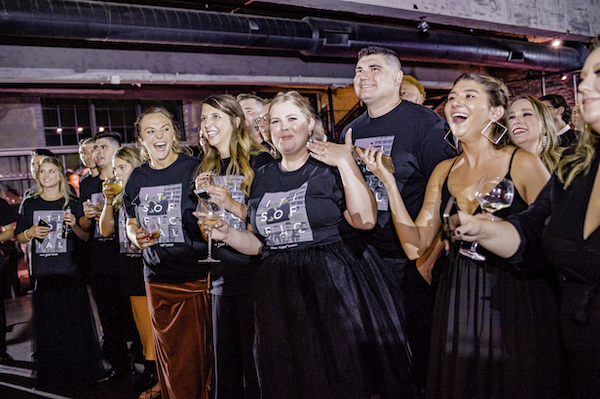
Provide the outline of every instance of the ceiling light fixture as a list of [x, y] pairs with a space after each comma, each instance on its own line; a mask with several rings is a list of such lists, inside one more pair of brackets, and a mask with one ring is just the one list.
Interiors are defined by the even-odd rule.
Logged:
[[554, 47], [558, 47], [562, 46], [563, 42], [561, 39], [557, 38], [556, 38], [552, 40], [551, 45]]
[[427, 32], [429, 30], [430, 26], [426, 21], [426, 17], [422, 16], [418, 25], [417, 26], [422, 32], [423, 33]]

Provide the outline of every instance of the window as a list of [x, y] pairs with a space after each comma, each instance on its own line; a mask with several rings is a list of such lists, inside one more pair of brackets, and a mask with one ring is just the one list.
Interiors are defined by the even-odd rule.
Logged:
[[46, 146], [77, 145], [81, 139], [89, 137], [100, 131], [114, 131], [121, 134], [124, 143], [131, 143], [135, 142], [134, 124], [137, 117], [143, 110], [151, 106], [163, 106], [175, 115], [181, 129], [184, 142], [186, 134], [183, 130], [182, 111], [182, 103], [177, 101], [105, 100], [48, 99], [42, 99], [42, 107], [43, 111]]

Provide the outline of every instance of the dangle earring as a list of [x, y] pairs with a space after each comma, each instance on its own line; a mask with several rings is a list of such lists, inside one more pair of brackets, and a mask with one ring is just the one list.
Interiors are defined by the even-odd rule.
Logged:
[[542, 142], [541, 142], [543, 150], [544, 148], [545, 150], [548, 144], [548, 140], [547, 133], [544, 133], [542, 138]]
[[458, 151], [457, 145], [456, 145], [454, 141], [454, 137], [451, 130], [449, 130], [444, 137], [444, 141], [446, 141], [448, 145], [456, 151]]
[[[503, 137], [507, 132], [508, 128], [499, 122], [498, 121], [490, 120], [483, 130], [482, 129], [481, 134], [485, 137], [491, 142], [496, 145], [498, 144]], [[492, 138], [485, 134], [486, 130], [489, 128], [492, 123], [494, 123], [499, 127], [502, 129], [502, 132], [495, 141]]]
[[199, 139], [199, 145], [201, 149], [204, 154], [206, 153], [206, 140], [204, 136], [204, 134], [202, 130], [200, 130]]

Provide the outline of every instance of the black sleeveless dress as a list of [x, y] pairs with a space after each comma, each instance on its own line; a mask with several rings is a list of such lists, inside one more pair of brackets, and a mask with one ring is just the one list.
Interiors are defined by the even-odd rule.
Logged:
[[[480, 246], [477, 251], [486, 256], [487, 260], [479, 262], [461, 255], [454, 260], [447, 257], [441, 258], [436, 266], [440, 268], [440, 279], [434, 307], [429, 368], [425, 395], [426, 399], [439, 398], [476, 398], [497, 399], [565, 398], [562, 369], [557, 302], [555, 292], [550, 283], [552, 274], [544, 261], [541, 249], [523, 264], [514, 264], [487, 251]], [[512, 205], [495, 213], [498, 217], [503, 218], [527, 209], [528, 205], [516, 190]], [[451, 195], [445, 178], [442, 195], [442, 207], [446, 204]], [[510, 179], [514, 152], [506, 178]], [[480, 206], [475, 213], [482, 212]]]

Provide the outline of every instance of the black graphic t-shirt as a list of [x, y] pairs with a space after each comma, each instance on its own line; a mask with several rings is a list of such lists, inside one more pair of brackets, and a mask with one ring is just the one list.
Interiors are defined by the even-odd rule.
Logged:
[[339, 226], [343, 219], [343, 213], [346, 208], [342, 181], [336, 169], [310, 158], [301, 168], [292, 172], [286, 172], [281, 169], [279, 161], [268, 164], [257, 171], [249, 200], [249, 215], [254, 232], [264, 244], [263, 253], [266, 257], [270, 251], [296, 249], [324, 245], [341, 241]]
[[[63, 220], [63, 210], [64, 199], [53, 201], [47, 201], [39, 197], [30, 196], [22, 204], [15, 232], [18, 234], [43, 220], [48, 224], [50, 231], [44, 240], [33, 239], [32, 244], [32, 277], [37, 278], [47, 276], [79, 276], [75, 247], [77, 238], [72, 232], [68, 238], [62, 238]], [[76, 206], [77, 200], [72, 198], [68, 204], [73, 210]]]
[[197, 198], [192, 189], [192, 174], [200, 163], [200, 159], [179, 153], [177, 160], [167, 168], [159, 170], [152, 169], [147, 162], [133, 169], [124, 189], [123, 202], [128, 218], [136, 218], [139, 226], [153, 222], [157, 223], [160, 230], [160, 236], [157, 244], [144, 250], [142, 254], [145, 266], [144, 273], [146, 281], [160, 283], [183, 283], [207, 278], [209, 267], [197, 261], [206, 258], [207, 248], [197, 225], [197, 219], [193, 214], [197, 204]]
[[[114, 234], [109, 237], [104, 237], [100, 234], [99, 225], [96, 220], [92, 220], [92, 225], [90, 233], [89, 248], [89, 273], [93, 275], [118, 275], [117, 253], [115, 249], [115, 239]], [[78, 219], [84, 215], [83, 207], [83, 203], [90, 199], [90, 204], [98, 210], [102, 210], [105, 199], [102, 189], [102, 179], [98, 176], [87, 178], [80, 186], [80, 198], [77, 207], [72, 211]]]
[[[218, 295], [233, 296], [248, 293], [250, 288], [250, 280], [260, 257], [251, 257], [240, 253], [222, 242], [213, 242], [213, 257], [222, 261], [212, 264], [211, 275], [211, 294]], [[216, 177], [216, 183], [225, 187], [230, 191], [233, 199], [239, 203], [246, 204], [247, 200], [241, 188], [241, 184], [245, 176], [240, 175], [233, 175], [225, 176], [230, 162], [230, 158], [221, 160], [220, 171], [221, 175]], [[251, 156], [250, 161], [251, 168], [255, 171], [263, 165], [274, 160], [269, 153], [262, 153], [256, 156]], [[228, 211], [224, 219], [230, 226], [242, 231], [247, 230], [246, 220], [242, 220]]]
[[[347, 131], [351, 127], [354, 144], [365, 149], [370, 144], [381, 147], [386, 155], [391, 156], [395, 167], [395, 176], [397, 185], [409, 213], [414, 221], [421, 209], [428, 180], [433, 170], [438, 163], [455, 155], [449, 145], [445, 142], [444, 137], [449, 128], [445, 120], [428, 108], [403, 100], [396, 108], [381, 117], [370, 118], [368, 111], [349, 124], [344, 130], [340, 139], [342, 143]], [[405, 256], [394, 230], [387, 193], [382, 183], [365, 165], [361, 165], [361, 170], [376, 199], [378, 208], [378, 222], [371, 235], [372, 241], [383, 257], [400, 258]]]

